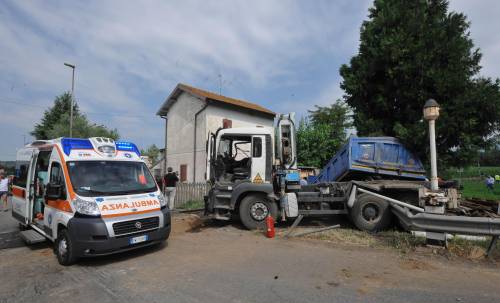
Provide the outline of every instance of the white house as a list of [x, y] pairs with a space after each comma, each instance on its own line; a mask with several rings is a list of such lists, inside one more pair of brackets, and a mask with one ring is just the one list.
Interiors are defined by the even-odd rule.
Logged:
[[220, 95], [183, 84], [178, 84], [159, 109], [157, 115], [165, 119], [165, 136], [166, 160], [165, 167], [171, 167], [178, 172], [181, 181], [194, 182], [201, 182], [205, 181], [206, 163], [206, 142], [209, 132], [215, 133], [220, 127], [248, 127], [259, 126], [272, 128], [276, 114], [272, 111], [256, 104]]

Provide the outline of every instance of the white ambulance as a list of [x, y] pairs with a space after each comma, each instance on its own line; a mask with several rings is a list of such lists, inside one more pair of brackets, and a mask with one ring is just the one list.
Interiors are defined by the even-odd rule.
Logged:
[[171, 225], [170, 214], [165, 200], [149, 170], [140, 157], [140, 152], [134, 143], [120, 141], [116, 142], [108, 138], [95, 137], [86, 139], [66, 138], [35, 142], [27, 145], [17, 152], [16, 171], [12, 188], [12, 216], [20, 221], [20, 225], [24, 230], [21, 235], [29, 244], [47, 240], [54, 241], [54, 251], [60, 264], [67, 265], [74, 263], [80, 257], [105, 255], [160, 243], [169, 237]]

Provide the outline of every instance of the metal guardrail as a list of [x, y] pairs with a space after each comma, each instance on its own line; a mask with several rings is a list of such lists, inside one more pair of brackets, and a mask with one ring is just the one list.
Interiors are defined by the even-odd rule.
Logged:
[[398, 218], [403, 227], [408, 230], [419, 231], [424, 231], [473, 235], [477, 235], [500, 236], [500, 218], [478, 217], [455, 216], [441, 215], [426, 213], [422, 213], [414, 214], [409, 210], [397, 205], [392, 204], [392, 208], [393, 212]]

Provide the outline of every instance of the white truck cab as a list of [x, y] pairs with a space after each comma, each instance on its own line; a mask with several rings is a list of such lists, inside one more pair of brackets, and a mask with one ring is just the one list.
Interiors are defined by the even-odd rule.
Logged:
[[17, 154], [15, 175], [12, 188], [12, 216], [20, 222], [20, 226], [25, 230], [20, 235], [29, 243], [35, 243], [47, 239], [54, 242], [56, 255], [60, 264], [67, 265], [74, 263], [80, 257], [104, 255], [159, 243], [166, 240], [170, 233], [170, 214], [163, 196], [149, 170], [141, 158], [138, 148], [132, 142], [116, 141], [108, 138], [95, 137], [87, 139], [61, 138], [52, 140], [36, 141], [20, 149]]

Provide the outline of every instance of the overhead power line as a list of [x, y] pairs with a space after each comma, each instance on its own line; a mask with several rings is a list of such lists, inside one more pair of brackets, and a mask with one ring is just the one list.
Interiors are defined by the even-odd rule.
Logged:
[[[127, 117], [146, 118], [150, 118], [153, 116], [149, 115], [129, 115], [126, 113], [119, 113], [101, 112], [97, 112], [81, 111], [84, 113], [90, 115], [97, 115], [116, 116]], [[39, 108], [48, 109], [49, 106], [45, 106], [33, 104], [22, 102], [17, 101], [13, 101], [6, 99], [0, 98], [0, 103], [6, 103], [19, 105]]]

